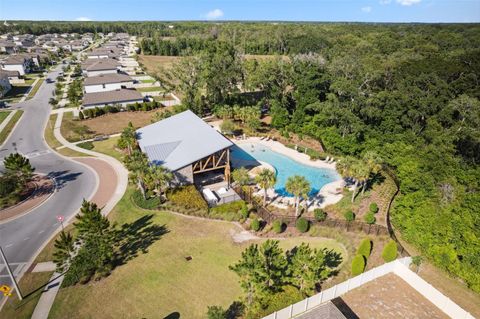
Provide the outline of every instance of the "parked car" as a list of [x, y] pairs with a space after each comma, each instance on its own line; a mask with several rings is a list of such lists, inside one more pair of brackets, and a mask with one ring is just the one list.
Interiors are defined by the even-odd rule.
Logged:
[[100, 136], [95, 136], [93, 139], [93, 141], [100, 141], [108, 139], [110, 137], [107, 135], [98, 135]]
[[54, 80], [50, 79], [52, 78], [48, 78], [44, 81], [47, 83], [54, 83]]
[[0, 108], [6, 108], [10, 106], [6, 103], [8, 102], [2, 101], [0, 101]]

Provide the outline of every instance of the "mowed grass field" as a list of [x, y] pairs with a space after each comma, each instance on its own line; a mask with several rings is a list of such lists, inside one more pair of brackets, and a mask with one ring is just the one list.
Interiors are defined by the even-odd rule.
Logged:
[[11, 111], [0, 111], [0, 124], [7, 118]]
[[[148, 237], [148, 229], [153, 230], [163, 226], [166, 233], [149, 245], [145, 245], [149, 240], [142, 241], [146, 253], [139, 252], [138, 256], [115, 269], [110, 276], [97, 282], [61, 289], [52, 308], [49, 318], [124, 318], [126, 313], [131, 318], [163, 318], [174, 313], [179, 313], [181, 318], [204, 318], [209, 305], [220, 305], [226, 307], [243, 295], [236, 274], [229, 270], [228, 266], [239, 260], [241, 253], [250, 243], [235, 244], [230, 234], [241, 230], [232, 223], [214, 221], [185, 217], [166, 212], [147, 211], [135, 207], [130, 198], [133, 189], [129, 189], [124, 197], [111, 214], [110, 219], [120, 225], [127, 224], [134, 229], [142, 229], [141, 233], [132, 237]], [[281, 240], [282, 248], [291, 248], [305, 241], [314, 247], [325, 247], [345, 254], [343, 246], [331, 239], [308, 237]], [[186, 261], [185, 256], [192, 256], [192, 261]]]
[[144, 55], [138, 55], [138, 62], [145, 68], [145, 72], [151, 75], [154, 75], [162, 69], [169, 69], [173, 67], [173, 65], [182, 59], [182, 57], [174, 56], [166, 56]]

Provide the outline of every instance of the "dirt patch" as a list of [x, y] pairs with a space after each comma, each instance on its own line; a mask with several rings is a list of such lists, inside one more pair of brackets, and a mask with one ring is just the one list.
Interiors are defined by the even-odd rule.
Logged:
[[138, 61], [144, 68], [147, 73], [153, 75], [160, 71], [162, 69], [169, 69], [173, 67], [175, 63], [177, 63], [183, 58], [178, 56], [167, 56], [145, 55], [138, 55]]
[[425, 298], [401, 278], [393, 274], [387, 274], [347, 293], [341, 298], [356, 315], [361, 318], [448, 318], [448, 316]]

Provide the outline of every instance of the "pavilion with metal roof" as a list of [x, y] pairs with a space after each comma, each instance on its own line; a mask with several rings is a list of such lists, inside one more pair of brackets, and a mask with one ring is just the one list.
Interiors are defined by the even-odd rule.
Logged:
[[205, 122], [191, 111], [188, 110], [144, 127], [137, 130], [137, 138], [140, 148], [147, 156], [151, 163], [164, 166], [174, 173], [179, 183], [193, 183], [195, 175], [207, 172], [224, 170], [225, 178], [228, 182], [230, 173], [230, 148], [234, 144], [219, 132]]

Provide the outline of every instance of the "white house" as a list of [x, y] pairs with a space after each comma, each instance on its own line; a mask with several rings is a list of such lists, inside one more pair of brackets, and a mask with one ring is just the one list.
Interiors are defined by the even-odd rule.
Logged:
[[143, 97], [141, 93], [133, 89], [120, 89], [118, 90], [101, 92], [87, 93], [84, 94], [82, 104], [82, 109], [86, 109], [98, 107], [103, 107], [107, 105], [120, 105], [124, 107], [128, 104], [134, 103], [138, 102], [139, 103], [143, 102]]
[[82, 69], [84, 74], [88, 77], [94, 76], [98, 76], [104, 74], [116, 74], [120, 68], [120, 65], [118, 61], [111, 59], [97, 59], [95, 60], [87, 60], [87, 62], [82, 65]]
[[104, 74], [97, 76], [87, 77], [84, 82], [84, 92], [87, 93], [103, 92], [110, 91], [118, 90], [124, 88], [132, 88], [134, 80], [130, 76], [123, 74], [119, 73], [115, 74]]
[[3, 73], [0, 70], [0, 97], [2, 97], [11, 89], [11, 85], [8, 77], [7, 74]]
[[20, 75], [24, 75], [29, 72], [30, 72], [30, 67], [33, 63], [31, 59], [21, 55], [12, 55], [0, 62], [0, 65], [3, 70], [12, 71], [18, 71]]

